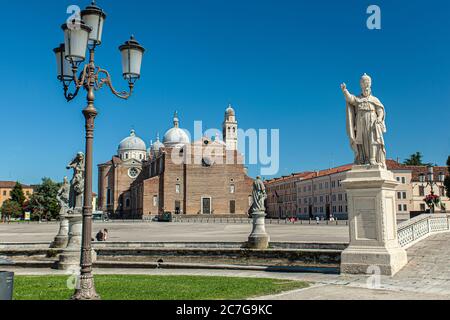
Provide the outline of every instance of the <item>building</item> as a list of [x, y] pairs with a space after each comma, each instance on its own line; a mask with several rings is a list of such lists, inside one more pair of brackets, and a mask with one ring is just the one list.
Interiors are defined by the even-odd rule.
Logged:
[[[308, 172], [287, 177], [265, 181], [268, 193], [268, 215], [273, 218], [298, 217], [305, 219], [319, 217], [327, 219], [332, 216], [339, 219], [347, 219], [348, 215], [347, 194], [341, 183], [346, 177], [346, 173], [353, 168], [351, 164], [315, 172]], [[396, 188], [397, 197], [396, 197], [397, 219], [402, 220], [408, 220], [411, 216], [426, 212], [427, 208], [423, 200], [425, 196], [431, 192], [431, 186], [423, 187], [419, 180], [419, 174], [426, 173], [427, 168], [423, 166], [406, 166], [392, 160], [387, 160], [387, 167], [394, 173], [394, 177], [399, 184]], [[438, 186], [434, 188], [434, 193], [440, 195], [445, 207], [450, 209], [450, 200], [446, 197], [443, 183], [437, 182]], [[448, 174], [447, 167], [434, 167], [436, 182], [440, 173]], [[293, 179], [295, 180], [297, 205], [293, 205], [290, 199], [294, 198], [292, 190]], [[289, 190], [287, 198], [284, 193], [279, 190]], [[280, 211], [280, 208], [291, 208], [290, 210]]]
[[167, 131], [161, 143], [159, 136], [147, 151], [144, 141], [138, 137], [134, 131], [118, 145], [118, 153], [109, 162], [99, 165], [98, 209], [110, 214], [123, 217], [138, 218], [170, 212], [181, 215], [247, 215], [251, 205], [252, 180], [248, 175], [244, 166], [242, 156], [237, 150], [238, 137], [237, 133], [238, 125], [234, 109], [230, 106], [226, 109], [223, 125], [223, 137], [204, 137], [192, 143], [188, 134], [181, 128], [177, 112], [173, 120], [173, 127]]
[[[0, 181], [0, 208], [6, 200], [10, 200], [11, 192], [16, 184], [16, 182], [8, 181]], [[33, 193], [34, 191], [32, 187], [27, 185], [22, 184], [23, 191], [26, 198], [28, 200]]]
[[276, 178], [265, 182], [267, 195], [266, 208], [269, 216], [275, 218], [283, 218], [295, 216], [298, 209], [297, 194], [297, 188], [296, 183], [304, 179], [313, 173], [305, 172], [307, 173], [294, 173], [289, 176], [284, 176], [280, 178]]
[[306, 218], [313, 218], [317, 216], [327, 218], [333, 216], [340, 219], [347, 218], [347, 195], [341, 183], [345, 178], [346, 172], [351, 169], [351, 165], [346, 165], [340, 167], [314, 172], [297, 183], [298, 205], [298, 210], [297, 215]]
[[[420, 174], [427, 175], [427, 166], [410, 166], [404, 165], [391, 161], [391, 169], [394, 173], [402, 170], [410, 173], [403, 176], [396, 177], [398, 182], [405, 186], [402, 194], [397, 193], [397, 205], [399, 211], [402, 204], [403, 208], [403, 211], [414, 215], [420, 214], [428, 210], [428, 208], [423, 200], [425, 196], [431, 194], [431, 190], [442, 199], [441, 200], [445, 207], [447, 212], [450, 210], [450, 200], [446, 195], [446, 191], [443, 182], [439, 181], [439, 175], [449, 175], [448, 167], [435, 166], [433, 169], [434, 175], [433, 179], [436, 184], [431, 187], [430, 185], [426, 185], [420, 182]], [[436, 212], [440, 211], [438, 208]]]

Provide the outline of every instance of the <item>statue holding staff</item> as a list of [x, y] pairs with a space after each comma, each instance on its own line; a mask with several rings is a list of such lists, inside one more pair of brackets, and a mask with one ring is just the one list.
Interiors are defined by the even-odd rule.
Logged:
[[348, 91], [345, 82], [340, 86], [344, 94], [347, 105], [347, 131], [350, 141], [351, 147], [355, 154], [355, 164], [360, 165], [378, 165], [386, 168], [386, 152], [383, 134], [386, 133], [385, 116], [385, 108], [378, 98], [372, 95], [372, 79], [365, 73], [361, 79], [360, 83], [362, 91], [362, 95], [354, 96]]

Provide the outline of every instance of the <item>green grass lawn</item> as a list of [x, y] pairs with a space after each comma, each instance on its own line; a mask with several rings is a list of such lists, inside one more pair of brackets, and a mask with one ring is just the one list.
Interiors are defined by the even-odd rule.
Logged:
[[[237, 300], [278, 293], [291, 290], [304, 288], [309, 285], [304, 282], [272, 279], [244, 278], [220, 277], [178, 276], [100, 275], [95, 277], [97, 291], [103, 300]], [[73, 290], [67, 288], [67, 276], [16, 276], [14, 286], [14, 300], [66, 300], [70, 298]]]

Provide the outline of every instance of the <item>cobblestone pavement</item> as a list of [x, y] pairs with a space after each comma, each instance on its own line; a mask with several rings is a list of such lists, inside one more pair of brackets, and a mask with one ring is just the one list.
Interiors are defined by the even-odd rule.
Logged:
[[[95, 222], [93, 226], [94, 237], [97, 231], [106, 227], [109, 231], [109, 241], [157, 241], [173, 241], [200, 242], [218, 241], [241, 242], [247, 241], [252, 228], [251, 224], [228, 224], [212, 223], [208, 224], [192, 223], [124, 223], [120, 222], [108, 223]], [[266, 226], [273, 242], [327, 242], [348, 243], [349, 239], [348, 226], [324, 225], [309, 225], [275, 224]], [[59, 225], [55, 223], [44, 224], [0, 224], [0, 243], [51, 242], [58, 232]]]

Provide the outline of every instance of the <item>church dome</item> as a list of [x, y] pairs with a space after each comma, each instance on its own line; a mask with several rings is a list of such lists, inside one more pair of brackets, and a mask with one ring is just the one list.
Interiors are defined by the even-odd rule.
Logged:
[[165, 145], [164, 144], [160, 142], [159, 134], [158, 133], [156, 142], [151, 145], [150, 152], [151, 155], [156, 156], [158, 155], [161, 149], [165, 147]]
[[164, 136], [163, 141], [164, 146], [168, 147], [172, 147], [181, 145], [185, 145], [190, 143], [190, 139], [188, 135], [185, 130], [179, 128], [179, 124], [178, 115], [179, 114], [175, 113], [174, 120], [174, 126], [172, 129], [168, 130]]
[[129, 137], [128, 137], [121, 141], [118, 148], [119, 152], [128, 150], [145, 151], [146, 151], [146, 145], [144, 141], [140, 138], [136, 136], [136, 134], [134, 130], [132, 130]]
[[229, 116], [235, 116], [235, 110], [233, 109], [231, 103], [226, 110], [226, 115]]

